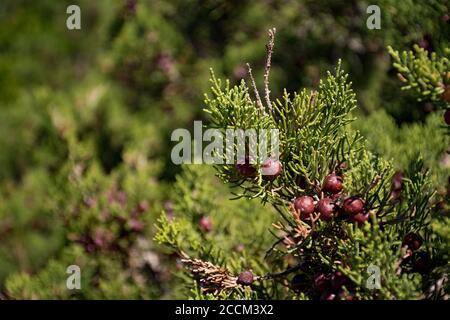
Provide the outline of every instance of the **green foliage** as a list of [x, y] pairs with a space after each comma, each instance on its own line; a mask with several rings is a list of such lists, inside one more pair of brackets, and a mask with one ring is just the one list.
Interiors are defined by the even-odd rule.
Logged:
[[[157, 287], [153, 286], [141, 278], [135, 269], [131, 273], [123, 268], [120, 257], [115, 257], [110, 255], [100, 254], [93, 259], [83, 251], [82, 247], [76, 246], [70, 246], [64, 250], [58, 260], [50, 260], [46, 267], [37, 274], [32, 276], [25, 273], [15, 275], [9, 278], [6, 284], [7, 290], [7, 295], [16, 299], [148, 299], [160, 294]], [[69, 275], [66, 271], [67, 267], [74, 264], [79, 266], [81, 271], [81, 290], [69, 290], [65, 284]]]
[[[243, 81], [239, 86], [230, 87], [228, 80], [225, 85], [212, 74], [212, 98], [208, 96], [205, 100], [213, 128], [231, 129], [244, 128], [276, 128], [280, 130], [280, 160], [283, 165], [283, 173], [273, 180], [264, 179], [259, 166], [255, 165], [259, 173], [254, 177], [242, 177], [232, 165], [217, 165], [216, 169], [224, 182], [230, 182], [243, 190], [242, 197], [259, 198], [263, 202], [270, 202], [278, 210], [282, 221], [272, 224], [278, 232], [272, 232], [276, 239], [266, 252], [265, 260], [272, 271], [258, 280], [271, 287], [271, 291], [281, 293], [277, 287], [288, 280], [285, 276], [300, 269], [307, 284], [299, 297], [297, 287], [289, 286], [293, 291], [284, 291], [283, 297], [319, 298], [312, 284], [318, 272], [343, 272], [351, 282], [346, 284], [339, 297], [344, 298], [349, 294], [353, 297], [365, 299], [415, 299], [421, 296], [422, 283], [419, 275], [409, 272], [404, 261], [406, 247], [400, 246], [406, 234], [411, 232], [427, 235], [433, 211], [432, 200], [433, 195], [428, 176], [423, 170], [422, 160], [411, 162], [403, 177], [400, 197], [393, 195], [391, 187], [394, 172], [390, 163], [373, 155], [367, 150], [365, 140], [349, 126], [353, 119], [349, 113], [356, 107], [355, 96], [339, 64], [334, 75], [328, 74], [326, 81], [321, 81], [317, 92], [308, 93], [305, 89], [291, 99], [285, 91], [283, 104], [277, 100], [272, 109], [267, 110], [250, 97], [250, 91]], [[366, 208], [372, 219], [371, 223], [360, 223], [362, 230], [339, 216], [331, 221], [321, 221], [311, 216], [305, 220], [293, 208], [287, 209], [294, 196], [313, 195], [319, 199], [323, 197], [322, 184], [329, 172], [336, 172], [345, 177], [345, 193], [334, 200], [340, 206], [346, 197], [358, 195], [364, 199]], [[196, 256], [202, 261], [220, 262], [218, 252], [209, 257], [202, 254], [197, 241], [191, 238], [183, 238], [183, 229], [179, 223], [160, 218], [161, 227], [156, 239], [184, 253], [182, 243], [191, 243]], [[369, 290], [365, 287], [367, 268], [373, 264], [382, 270], [381, 290]], [[291, 256], [298, 261], [296, 266], [280, 273], [274, 272], [279, 267], [286, 269], [288, 265], [279, 262]], [[192, 272], [204, 280], [203, 291], [209, 291], [207, 274], [197, 274], [195, 267]], [[255, 294], [265, 293], [259, 287], [253, 286]], [[197, 203], [203, 203], [200, 197]]]
[[359, 118], [355, 123], [355, 127], [360, 130], [362, 135], [367, 137], [369, 149], [374, 153], [382, 155], [387, 159], [391, 159], [396, 170], [402, 170], [406, 168], [412, 160], [419, 156], [423, 157], [424, 163], [426, 168], [433, 168], [430, 173], [430, 176], [436, 189], [446, 184], [449, 167], [448, 156], [447, 151], [450, 141], [442, 127], [442, 116], [438, 113], [431, 114], [427, 119], [425, 123], [406, 124], [400, 127], [383, 111], [378, 111], [365, 118]]
[[[4, 281], [7, 275], [18, 268], [22, 270], [32, 270], [37, 266], [42, 266], [52, 254], [56, 252], [63, 243], [63, 224], [59, 221], [55, 221], [51, 212], [55, 209], [56, 204], [48, 199], [55, 193], [53, 182], [42, 170], [36, 170], [25, 176], [22, 184], [18, 189], [12, 185], [3, 189], [0, 199], [0, 236], [2, 244], [0, 248], [0, 282]], [[14, 215], [10, 212], [21, 212], [21, 215]]]
[[[248, 268], [261, 275], [269, 271], [268, 267], [263, 261], [264, 254], [272, 239], [267, 230], [275, 214], [275, 210], [243, 200], [230, 200], [223, 196], [229, 192], [214, 175], [212, 168], [206, 165], [196, 165], [194, 166], [185, 166], [174, 187], [173, 208], [169, 213], [163, 212], [158, 220], [158, 231], [154, 239], [159, 243], [163, 244], [173, 253], [182, 258], [185, 255], [201, 259], [225, 268], [236, 275], [244, 268]], [[270, 298], [274, 293], [269, 288], [265, 288], [264, 284], [259, 284], [260, 290], [249, 295], [248, 291], [237, 288], [231, 292], [224, 292], [222, 297], [233, 298]], [[200, 289], [194, 286], [195, 282], [189, 277], [182, 276], [183, 281], [189, 284], [183, 292], [184, 296], [189, 295], [192, 289], [197, 298], [206, 299], [215, 297], [208, 294], [202, 293]], [[212, 223], [212, 229], [208, 232], [201, 228], [199, 222], [202, 217], [208, 217]], [[183, 264], [179, 263], [177, 267], [181, 268]]]
[[[362, 229], [349, 226], [346, 231], [346, 235], [348, 238], [344, 240], [340, 239], [337, 244], [338, 248], [337, 255], [340, 261], [345, 261], [345, 265], [336, 265], [335, 268], [348, 276], [356, 284], [356, 297], [360, 299], [369, 299], [373, 298], [386, 300], [399, 299], [416, 299], [420, 298], [421, 283], [421, 277], [417, 274], [401, 274], [401, 263], [402, 259], [401, 250], [401, 243], [393, 231], [380, 230], [375, 217], [373, 227], [366, 226]], [[381, 276], [380, 288], [369, 289], [365, 286], [371, 273], [370, 266], [380, 266]]]
[[[283, 171], [282, 176], [274, 182], [264, 180], [261, 173], [249, 183], [245, 184], [249, 180], [238, 176], [240, 182], [246, 192], [252, 192], [265, 200], [269, 197], [289, 201], [300, 193], [316, 192], [320, 190], [323, 179], [332, 171], [340, 170], [339, 166], [349, 161], [363, 168], [358, 176], [360, 183], [353, 181], [349, 184], [350, 192], [357, 193], [363, 191], [359, 187], [369, 184], [379, 171], [370, 172], [362, 160], [377, 162], [377, 159], [365, 154], [362, 150], [363, 141], [358, 132], [348, 129], [347, 125], [353, 120], [349, 112], [356, 107], [355, 97], [345, 74], [338, 65], [335, 77], [329, 73], [326, 81], [321, 82], [317, 92], [309, 93], [305, 90], [290, 99], [289, 94], [285, 93], [283, 102], [277, 101], [273, 112], [269, 116], [259, 115], [256, 106], [256, 102], [251, 103], [248, 91], [244, 84], [231, 88], [227, 85], [223, 92], [220, 87], [220, 81], [213, 78], [213, 91], [215, 98], [205, 100], [208, 107], [207, 112], [211, 114], [213, 126], [219, 128], [259, 128], [272, 127], [280, 130], [280, 161], [287, 165]], [[219, 168], [221, 177], [236, 177], [236, 172], [234, 166], [226, 165]], [[362, 170], [366, 176], [361, 178]], [[384, 170], [383, 166], [378, 170]]]
[[442, 100], [442, 95], [444, 92], [446, 85], [450, 83], [450, 47], [444, 50], [446, 56], [440, 57], [434, 52], [430, 54], [425, 49], [419, 48], [416, 44], [414, 51], [403, 51], [402, 54], [388, 46], [389, 52], [394, 60], [393, 66], [398, 70], [400, 79], [404, 84], [402, 90], [413, 90], [419, 100], [427, 99], [436, 102]]

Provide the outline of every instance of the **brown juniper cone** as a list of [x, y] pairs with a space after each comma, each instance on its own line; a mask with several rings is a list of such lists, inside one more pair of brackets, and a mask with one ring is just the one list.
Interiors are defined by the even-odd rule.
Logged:
[[364, 209], [364, 201], [360, 198], [356, 196], [352, 196], [344, 200], [343, 207], [344, 212], [350, 215], [355, 215], [362, 212]]
[[327, 175], [324, 180], [322, 191], [333, 194], [336, 194], [342, 191], [343, 187], [343, 177], [339, 176], [334, 173]]
[[308, 196], [300, 196], [302, 197], [297, 197], [294, 201], [294, 206], [297, 211], [300, 212], [302, 218], [306, 218], [310, 216], [309, 215], [313, 213], [315, 209], [314, 199], [312, 197]]
[[261, 168], [261, 173], [264, 180], [272, 181], [273, 180], [277, 178], [282, 172], [282, 165], [280, 161], [278, 160], [271, 159], [267, 159], [262, 163]]
[[240, 273], [236, 282], [244, 286], [249, 286], [253, 283], [254, 279], [253, 273], [251, 271], [247, 270], [245, 270]]
[[330, 198], [323, 198], [317, 203], [316, 207], [316, 211], [320, 213], [320, 219], [325, 220], [327, 221], [332, 219], [337, 211], [337, 207], [333, 200]]
[[330, 282], [330, 275], [322, 273], [317, 275], [314, 278], [314, 285], [313, 285], [316, 290], [321, 293], [323, 292], [330, 287], [331, 283]]
[[332, 273], [322, 273], [318, 274], [314, 277], [314, 281], [313, 286], [319, 296], [319, 300], [351, 300], [354, 298], [352, 294], [344, 291], [344, 287], [348, 290], [352, 290], [352, 284], [349, 278], [339, 271], [336, 271]]

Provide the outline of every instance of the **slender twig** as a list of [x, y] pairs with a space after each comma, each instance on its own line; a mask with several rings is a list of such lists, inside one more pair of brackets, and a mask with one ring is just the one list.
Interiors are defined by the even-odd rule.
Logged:
[[265, 110], [257, 88], [256, 85], [252, 72], [252, 70], [249, 63], [246, 63], [248, 71], [249, 76], [251, 81], [252, 87], [254, 91], [255, 96], [257, 105], [261, 111], [262, 114], [265, 114]]
[[262, 279], [268, 279], [272, 278], [281, 277], [289, 274], [298, 270], [302, 268], [303, 264], [304, 263], [299, 263], [299, 264], [284, 271], [277, 273], [269, 273], [265, 275]]
[[273, 29], [269, 29], [269, 42], [266, 46], [266, 52], [267, 50], [265, 69], [264, 77], [265, 95], [265, 100], [270, 112], [272, 113], [272, 108], [273, 110], [272, 104], [270, 100], [269, 79], [269, 75], [271, 66], [271, 62], [274, 45], [274, 42], [276, 30], [275, 28], [271, 28]]

